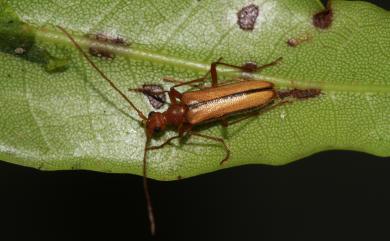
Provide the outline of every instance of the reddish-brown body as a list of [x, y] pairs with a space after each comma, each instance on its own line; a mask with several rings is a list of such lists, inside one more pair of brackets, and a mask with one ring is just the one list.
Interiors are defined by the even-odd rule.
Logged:
[[177, 92], [174, 88], [169, 92], [171, 104], [167, 110], [161, 113], [157, 112], [153, 112], [148, 116], [148, 120], [146, 126], [148, 136], [152, 136], [170, 126], [178, 129], [179, 137], [186, 132], [190, 131], [193, 126], [202, 124], [207, 122], [224, 119], [232, 115], [250, 111], [264, 107], [271, 103], [277, 95], [272, 83], [265, 81], [261, 81], [247, 80], [225, 85], [220, 85], [216, 87], [205, 88], [200, 90], [181, 93]]

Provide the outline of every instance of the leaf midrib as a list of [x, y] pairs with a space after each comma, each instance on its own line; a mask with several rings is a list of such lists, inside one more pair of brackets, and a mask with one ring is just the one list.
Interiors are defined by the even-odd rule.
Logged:
[[[206, 63], [198, 62], [173, 56], [160, 54], [155, 52], [137, 47], [137, 44], [132, 44], [132, 47], [127, 47], [97, 42], [84, 37], [73, 35], [73, 38], [84, 48], [90, 47], [92, 43], [99, 48], [109, 51], [117, 55], [138, 60], [141, 60], [164, 65], [169, 65], [190, 70], [197, 72], [207, 72], [210, 67], [210, 63]], [[390, 86], [386, 85], [368, 85], [360, 84], [326, 83], [326, 81], [314, 81], [285, 79], [268, 75], [264, 75], [260, 73], [246, 75], [252, 79], [269, 81], [280, 87], [301, 88], [318, 88], [325, 91], [346, 92], [375, 93], [379, 93], [390, 94]], [[36, 28], [36, 34], [38, 39], [63, 45], [68, 45], [74, 47], [70, 40], [61, 32], [52, 29], [42, 28]], [[222, 66], [218, 66], [218, 72], [221, 76], [234, 78], [235, 77], [242, 77], [242, 73], [230, 67]]]

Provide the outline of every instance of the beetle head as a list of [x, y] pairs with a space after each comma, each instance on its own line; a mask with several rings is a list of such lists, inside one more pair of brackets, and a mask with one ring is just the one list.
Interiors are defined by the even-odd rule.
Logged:
[[146, 130], [148, 138], [150, 138], [165, 130], [167, 122], [165, 117], [162, 113], [158, 112], [153, 112], [153, 111], [149, 113], [148, 118], [146, 122]]

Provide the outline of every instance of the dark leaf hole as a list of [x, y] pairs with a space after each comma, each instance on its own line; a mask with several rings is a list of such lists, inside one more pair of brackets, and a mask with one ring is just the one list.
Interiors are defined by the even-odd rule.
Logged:
[[259, 14], [259, 8], [258, 6], [254, 4], [250, 4], [250, 5], [244, 7], [240, 10], [237, 13], [237, 23], [241, 29], [249, 31], [253, 30], [258, 16]]

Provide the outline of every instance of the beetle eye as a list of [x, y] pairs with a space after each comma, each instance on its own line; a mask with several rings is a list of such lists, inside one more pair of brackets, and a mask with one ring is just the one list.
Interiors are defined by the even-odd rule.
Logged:
[[159, 127], [155, 127], [153, 130], [154, 133], [157, 133], [161, 131], [161, 128]]
[[156, 112], [152, 111], [148, 114], [148, 118], [151, 118], [155, 113]]

